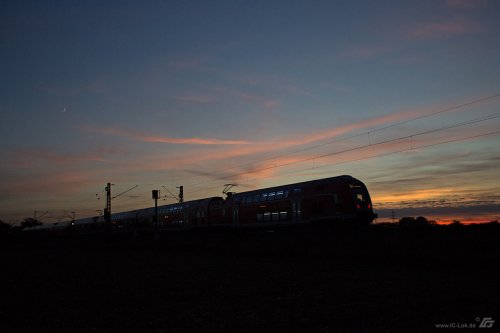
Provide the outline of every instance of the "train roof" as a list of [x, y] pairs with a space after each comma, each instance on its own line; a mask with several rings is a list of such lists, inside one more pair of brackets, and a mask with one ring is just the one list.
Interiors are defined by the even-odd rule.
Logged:
[[272, 187], [264, 188], [242, 192], [235, 193], [227, 199], [236, 199], [239, 197], [245, 196], [252, 193], [258, 193], [263, 192], [284, 190], [304, 187], [312, 185], [319, 185], [335, 183], [352, 183], [354, 182], [358, 184], [362, 183], [361, 181], [349, 175], [343, 175], [339, 176], [325, 178], [307, 181], [282, 185]]
[[[192, 208], [202, 209], [207, 208], [210, 203], [214, 201], [221, 201], [225, 200], [221, 197], [208, 197], [210, 198], [205, 198], [194, 200], [187, 201], [180, 203], [175, 203], [164, 205], [160, 205], [157, 207], [159, 211], [167, 209], [178, 208], [187, 208], [194, 209]], [[122, 218], [126, 216], [135, 215], [139, 215], [145, 213], [149, 213], [155, 209], [155, 207], [148, 207], [135, 210], [119, 212], [112, 214], [112, 219], [118, 219]]]

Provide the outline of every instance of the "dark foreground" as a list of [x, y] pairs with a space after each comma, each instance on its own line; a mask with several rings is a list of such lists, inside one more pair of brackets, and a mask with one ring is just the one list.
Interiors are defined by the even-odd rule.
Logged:
[[[169, 233], [158, 240], [91, 237], [54, 238], [42, 240], [26, 239], [6, 239], [2, 245], [0, 332], [23, 331], [46, 332], [160, 332], [211, 331], [215, 332], [264, 331], [336, 332], [341, 331], [392, 332], [448, 330], [444, 328], [436, 329], [436, 324], [477, 325], [475, 331], [493, 332], [500, 328], [500, 231], [497, 225], [486, 228], [430, 228], [413, 230], [379, 227], [351, 230], [330, 230], [320, 229], [234, 232], [188, 233]], [[496, 321], [491, 328], [477, 328], [486, 316]]]

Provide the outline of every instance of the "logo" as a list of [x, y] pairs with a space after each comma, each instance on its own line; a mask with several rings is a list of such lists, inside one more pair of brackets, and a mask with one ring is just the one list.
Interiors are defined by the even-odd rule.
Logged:
[[493, 325], [495, 321], [496, 320], [492, 320], [492, 317], [484, 317], [479, 326], [479, 328], [491, 328]]

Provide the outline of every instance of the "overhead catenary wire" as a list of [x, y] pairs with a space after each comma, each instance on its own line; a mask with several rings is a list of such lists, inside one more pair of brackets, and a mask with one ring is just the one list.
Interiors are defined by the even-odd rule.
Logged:
[[[227, 179], [233, 178], [247, 174], [256, 173], [278, 168], [320, 159], [323, 158], [367, 148], [374, 147], [390, 143], [407, 139], [412, 139], [416, 137], [437, 132], [460, 127], [485, 121], [495, 119], [500, 117], [500, 114], [491, 114], [489, 115], [441, 127], [395, 138], [374, 143], [370, 141], [368, 144], [351, 148], [325, 154], [308, 157], [295, 161], [287, 162], [257, 169], [241, 172], [224, 177]], [[412, 141], [412, 149], [415, 149]]]
[[496, 93], [488, 96], [452, 106], [427, 114], [415, 117], [402, 121], [397, 122], [384, 126], [376, 128], [360, 133], [341, 138], [339, 138], [307, 147], [280, 154], [267, 158], [255, 160], [255, 161], [242, 164], [241, 165], [223, 170], [224, 171], [232, 170], [232, 169], [270, 160], [288, 156], [306, 151], [317, 149], [332, 144], [368, 135], [369, 141], [371, 140], [370, 135], [373, 133], [382, 131], [391, 128], [403, 125], [412, 122], [452, 111], [476, 104], [482, 103], [489, 100], [495, 99], [500, 97], [500, 93]]
[[[244, 168], [247, 166], [255, 165], [256, 163], [274, 160], [275, 167], [279, 167], [286, 166], [286, 164], [278, 164], [277, 159], [293, 155], [299, 153], [324, 147], [328, 145], [345, 141], [365, 136], [367, 136], [369, 144], [373, 144], [372, 134], [378, 132], [386, 130], [390, 128], [396, 127], [416, 121], [463, 108], [469, 106], [486, 102], [500, 97], [500, 92], [487, 96], [451, 106], [434, 112], [418, 116], [405, 120], [386, 125], [381, 127], [369, 129], [369, 130], [361, 133], [335, 139], [307, 147], [276, 155], [276, 154], [271, 157], [256, 160], [228, 168], [219, 171], [222, 175], [214, 178], [227, 179], [227, 178], [246, 174], [247, 173], [257, 172], [271, 169], [274, 167], [266, 167], [255, 170], [240, 172], [234, 175], [226, 176], [225, 173], [231, 170]], [[196, 181], [195, 186], [206, 183], [212, 182], [214, 180], [210, 180], [206, 181]], [[199, 176], [200, 179], [205, 178], [209, 176]], [[298, 161], [296, 162], [290, 162], [293, 164], [302, 162]], [[311, 159], [317, 158], [316, 156]]]

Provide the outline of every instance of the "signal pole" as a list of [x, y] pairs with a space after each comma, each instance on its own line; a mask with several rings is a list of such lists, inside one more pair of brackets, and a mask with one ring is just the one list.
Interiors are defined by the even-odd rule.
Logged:
[[111, 183], [108, 182], [106, 188], [105, 187], [106, 195], [106, 206], [104, 210], [105, 226], [105, 231], [108, 232], [110, 231], [111, 219]]
[[179, 186], [178, 189], [179, 187], [179, 194], [178, 199], [179, 203], [183, 203], [184, 199], [183, 194], [183, 186]]

